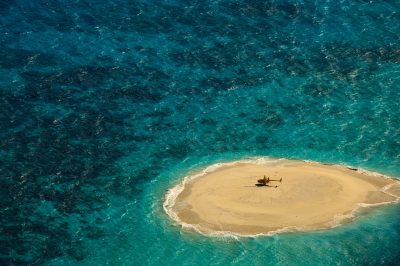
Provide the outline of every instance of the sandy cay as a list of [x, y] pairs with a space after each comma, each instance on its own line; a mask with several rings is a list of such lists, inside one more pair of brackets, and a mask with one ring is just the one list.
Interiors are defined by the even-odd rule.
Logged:
[[[245, 162], [222, 167], [185, 183], [183, 189], [170, 206], [166, 206], [177, 222], [191, 226], [201, 233], [229, 232], [234, 234], [245, 235], [265, 234], [282, 230], [297, 231], [329, 228], [351, 220], [357, 210], [362, 206], [378, 205], [381, 203], [398, 202], [400, 195], [400, 182], [394, 179], [371, 175], [344, 166], [320, 164], [321, 163], [289, 160], [276, 160], [261, 164]], [[257, 179], [261, 179], [264, 175], [273, 179], [278, 179], [282, 178], [282, 182], [277, 181], [271, 182], [270, 186], [256, 187]]]

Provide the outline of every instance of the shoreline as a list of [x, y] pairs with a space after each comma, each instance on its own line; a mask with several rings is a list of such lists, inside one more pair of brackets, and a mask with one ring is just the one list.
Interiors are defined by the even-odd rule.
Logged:
[[[372, 171], [340, 164], [322, 163], [306, 160], [298, 160], [278, 159], [266, 157], [256, 157], [229, 162], [213, 164], [199, 171], [194, 172], [186, 176], [166, 193], [163, 208], [167, 215], [179, 226], [183, 229], [196, 232], [207, 236], [222, 237], [246, 237], [269, 236], [281, 233], [292, 232], [304, 232], [318, 230], [324, 230], [340, 226], [349, 223], [359, 216], [357, 213], [361, 210], [382, 205], [394, 204], [400, 202], [400, 180], [395, 178]], [[376, 190], [376, 192], [385, 194], [388, 198], [392, 197], [391, 200], [374, 199], [373, 194], [370, 194], [365, 200], [356, 204], [350, 211], [343, 213], [337, 213], [332, 220], [317, 223], [313, 226], [308, 225], [304, 226], [295, 225], [271, 227], [264, 232], [244, 233], [240, 229], [232, 230], [220, 230], [202, 225], [194, 223], [189, 223], [180, 217], [181, 214], [174, 208], [179, 197], [183, 195], [184, 191], [187, 197], [190, 193], [190, 187], [188, 192], [184, 190], [191, 186], [196, 179], [224, 170], [240, 165], [270, 166], [276, 164], [281, 164], [285, 165], [285, 163], [289, 164], [294, 163], [302, 164], [306, 166], [328, 167], [339, 171], [350, 171], [363, 176], [363, 182], [369, 182], [374, 185], [374, 182], [383, 183], [392, 182], [383, 186]], [[192, 215], [187, 215], [186, 219], [192, 216], [197, 214], [190, 213]], [[236, 228], [243, 228], [243, 225], [237, 225]]]

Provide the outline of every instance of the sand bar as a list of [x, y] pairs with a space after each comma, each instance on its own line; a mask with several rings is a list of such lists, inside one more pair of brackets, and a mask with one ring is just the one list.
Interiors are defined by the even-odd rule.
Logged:
[[[283, 231], [304, 231], [329, 228], [352, 220], [358, 210], [363, 207], [399, 202], [400, 194], [400, 184], [398, 180], [374, 173], [358, 170], [343, 166], [282, 159], [277, 160], [267, 159], [255, 159], [214, 166], [189, 177], [168, 192], [164, 205], [164, 209], [178, 224], [205, 234], [215, 235], [220, 234], [248, 235], [267, 234]], [[259, 187], [255, 185], [264, 175], [278, 180], [282, 177], [282, 182], [276, 181], [270, 182], [268, 186]]]

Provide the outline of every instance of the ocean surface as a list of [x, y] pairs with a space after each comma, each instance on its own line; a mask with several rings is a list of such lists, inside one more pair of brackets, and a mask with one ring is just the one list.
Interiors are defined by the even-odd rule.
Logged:
[[137, 1], [115, 0], [105, 1], [1, 0], [0, 8], [0, 265], [400, 265], [400, 205], [377, 208], [349, 224], [331, 230], [301, 233], [292, 233], [253, 238], [211, 237], [183, 231], [171, 221], [162, 208], [166, 191], [191, 172], [211, 164], [257, 156], [280, 157], [351, 165], [400, 178], [400, 0], [259, 1], [255, 0], [203, 0]]

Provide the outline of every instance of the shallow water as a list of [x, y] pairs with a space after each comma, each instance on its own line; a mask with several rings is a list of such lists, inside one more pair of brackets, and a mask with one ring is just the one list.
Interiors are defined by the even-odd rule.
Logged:
[[396, 264], [400, 257], [400, 206], [382, 207], [350, 224], [333, 230], [309, 233], [276, 235], [272, 237], [233, 239], [216, 239], [183, 232], [168, 219], [162, 208], [165, 191], [190, 171], [209, 164], [254, 156], [271, 156], [346, 164], [400, 177], [400, 41], [400, 3], [396, 1], [230, 1], [43, 1], [12, 0], [0, 2], [0, 118], [1, 234], [0, 265], [108, 265], [191, 265], [195, 264], [272, 265], [355, 265]]

